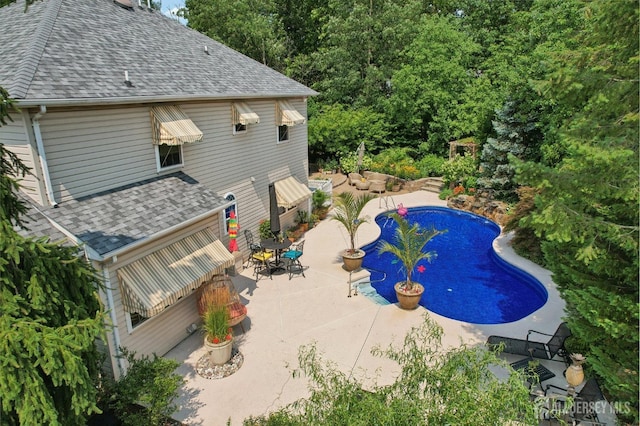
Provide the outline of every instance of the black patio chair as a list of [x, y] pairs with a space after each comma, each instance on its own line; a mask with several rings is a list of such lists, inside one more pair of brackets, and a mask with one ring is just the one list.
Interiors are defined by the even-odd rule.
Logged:
[[251, 252], [248, 258], [248, 261], [245, 269], [251, 266], [256, 267], [256, 260], [253, 255], [259, 254], [262, 250], [260, 244], [254, 242], [254, 237], [251, 231], [247, 229], [244, 233], [247, 245]]
[[[487, 347], [494, 349], [504, 344], [502, 352], [526, 356], [533, 358], [558, 361], [553, 359], [557, 355], [563, 357], [562, 361], [568, 364], [568, 354], [564, 346], [565, 340], [572, 335], [566, 323], [562, 322], [553, 335], [533, 330], [528, 331], [526, 339], [521, 339], [498, 336], [490, 336], [487, 341]], [[547, 343], [529, 340], [532, 333], [548, 336], [552, 336]]]
[[254, 264], [254, 273], [256, 278], [256, 282], [258, 281], [261, 274], [266, 271], [269, 278], [272, 279], [271, 263], [270, 259], [273, 257], [273, 253], [269, 251], [265, 251], [262, 247], [258, 252], [251, 255], [251, 258]]
[[303, 254], [304, 242], [306, 241], [302, 241], [299, 243], [291, 246], [287, 251], [283, 253], [281, 257], [288, 260], [287, 266], [287, 270], [289, 273], [289, 281], [292, 277], [294, 272], [300, 272], [305, 279], [306, 277], [304, 274], [304, 269], [299, 259]]
[[582, 389], [573, 396], [573, 404], [567, 411], [567, 403], [566, 398], [569, 396], [566, 389], [552, 385], [547, 385], [545, 391], [545, 397], [549, 399], [552, 403], [552, 409], [550, 415], [551, 417], [556, 413], [563, 415], [568, 414], [574, 424], [605, 425], [605, 423], [600, 422], [597, 415], [599, 409], [604, 410], [605, 398], [596, 380], [593, 378], [587, 380]]

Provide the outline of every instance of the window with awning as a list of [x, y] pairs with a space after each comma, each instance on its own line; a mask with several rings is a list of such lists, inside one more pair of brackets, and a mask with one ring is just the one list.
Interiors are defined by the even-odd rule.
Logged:
[[216, 274], [222, 273], [224, 269], [234, 265], [234, 258], [223, 244], [216, 236], [211, 229], [207, 228], [182, 239], [177, 242], [156, 251], [132, 263], [117, 270], [121, 291], [122, 303], [126, 312], [135, 313], [147, 318], [157, 315], [173, 304], [193, 291]]
[[306, 120], [288, 101], [282, 100], [276, 102], [276, 125], [281, 126], [293, 126], [297, 125], [304, 124]]
[[243, 125], [256, 124], [260, 122], [260, 118], [246, 103], [242, 102], [234, 102], [232, 105], [232, 122], [234, 125], [239, 124]]
[[312, 195], [312, 191], [305, 185], [299, 182], [295, 177], [292, 176], [285, 179], [277, 181], [274, 184], [276, 192], [276, 196], [278, 205], [287, 208], [293, 208], [303, 201], [310, 198]]
[[202, 141], [203, 134], [199, 129], [177, 105], [164, 105], [152, 107], [150, 111], [152, 126], [152, 136], [154, 145], [166, 144], [167, 145], [181, 145], [185, 143], [190, 143]]

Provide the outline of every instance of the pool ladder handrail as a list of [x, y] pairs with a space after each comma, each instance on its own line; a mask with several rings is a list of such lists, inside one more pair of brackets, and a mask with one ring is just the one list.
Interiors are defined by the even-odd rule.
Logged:
[[358, 285], [369, 284], [385, 281], [386, 277], [386, 272], [377, 270], [372, 268], [366, 268], [370, 271], [377, 272], [383, 274], [382, 278], [378, 280], [371, 280], [359, 282], [355, 284], [352, 283], [351, 278], [352, 270], [350, 273], [348, 284], [348, 298], [352, 297], [352, 289], [353, 291], [353, 295], [356, 296], [358, 295]]
[[398, 210], [395, 204], [395, 202], [392, 196], [386, 196], [384, 197], [379, 197], [379, 207], [381, 210], [382, 206], [382, 202], [384, 201], [385, 206], [385, 210], [388, 211], [393, 210], [391, 209], [389, 207], [389, 201], [391, 202], [393, 209], [394, 210]]

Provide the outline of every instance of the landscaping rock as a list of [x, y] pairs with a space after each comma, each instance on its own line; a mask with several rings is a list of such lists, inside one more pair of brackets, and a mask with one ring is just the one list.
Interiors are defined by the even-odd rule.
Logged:
[[504, 226], [508, 220], [509, 205], [503, 202], [490, 199], [486, 194], [479, 194], [476, 196], [460, 195], [449, 198], [447, 202], [448, 207], [456, 209], [463, 210], [485, 217], [497, 223], [501, 226]]

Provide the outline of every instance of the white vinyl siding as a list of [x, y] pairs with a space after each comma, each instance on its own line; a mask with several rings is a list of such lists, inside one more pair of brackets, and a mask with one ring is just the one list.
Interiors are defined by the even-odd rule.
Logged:
[[44, 195], [44, 188], [37, 176], [39, 176], [40, 170], [39, 158], [35, 146], [35, 142], [31, 143], [34, 140], [27, 113], [21, 114], [14, 113], [10, 115], [13, 121], [7, 120], [7, 125], [0, 126], [0, 139], [7, 149], [16, 154], [23, 164], [31, 169], [29, 174], [23, 177], [18, 177], [22, 187], [22, 191], [36, 202], [41, 205], [45, 204]]
[[[307, 149], [307, 124], [290, 127], [290, 139], [285, 143], [278, 144], [276, 138], [275, 99], [248, 100], [253, 111], [260, 116], [260, 123], [251, 125], [250, 131], [236, 136], [229, 131], [232, 125], [231, 101], [179, 104], [180, 108], [204, 134], [202, 142], [183, 144], [183, 166], [181, 170], [221, 195], [231, 191], [237, 196], [240, 229], [257, 230], [260, 220], [268, 218], [268, 183], [293, 176], [306, 185], [308, 172]], [[40, 121], [56, 200], [60, 202], [152, 178], [157, 176], [155, 153], [151, 138], [151, 124], [148, 105], [90, 110], [56, 111], [52, 108]], [[300, 113], [306, 116], [306, 103], [300, 98], [287, 99]], [[238, 238], [239, 247], [246, 253], [245, 238]]]
[[92, 194], [156, 176], [156, 169], [154, 148], [151, 142], [149, 107], [59, 112], [51, 111], [41, 119], [41, 131], [45, 142], [46, 152], [55, 198], [59, 202]]
[[119, 283], [116, 270], [134, 261], [181, 239], [182, 238], [206, 227], [212, 227], [216, 236], [220, 235], [220, 214], [216, 214], [211, 218], [199, 222], [128, 253], [119, 255], [116, 263], [108, 263], [108, 274], [111, 286], [121, 346], [135, 351], [139, 354], [150, 355], [154, 352], [159, 355], [163, 355], [183, 340], [188, 336], [186, 329], [189, 325], [195, 323], [200, 325], [201, 321], [198, 313], [195, 295], [195, 291], [161, 313], [147, 320], [132, 330], [128, 330], [127, 324], [126, 313], [123, 307]]
[[[285, 143], [277, 144], [275, 136], [277, 127], [275, 123], [275, 100], [250, 100], [251, 109], [260, 116], [260, 123], [249, 126], [251, 131], [241, 135], [232, 135], [228, 130], [231, 123], [229, 111], [230, 103], [181, 105], [183, 110], [198, 126], [204, 134], [204, 144], [192, 144], [185, 148], [184, 166], [183, 171], [220, 194], [233, 192], [238, 203], [239, 224], [241, 230], [250, 229], [256, 231], [260, 220], [269, 218], [268, 183], [291, 176], [297, 177], [303, 184], [307, 183], [308, 165], [307, 125], [291, 126], [290, 131], [290, 139]], [[298, 98], [288, 100], [300, 113], [306, 116], [306, 103]], [[237, 240], [241, 250], [246, 250], [246, 242], [241, 234]], [[251, 182], [251, 177], [255, 178], [255, 182]]]

